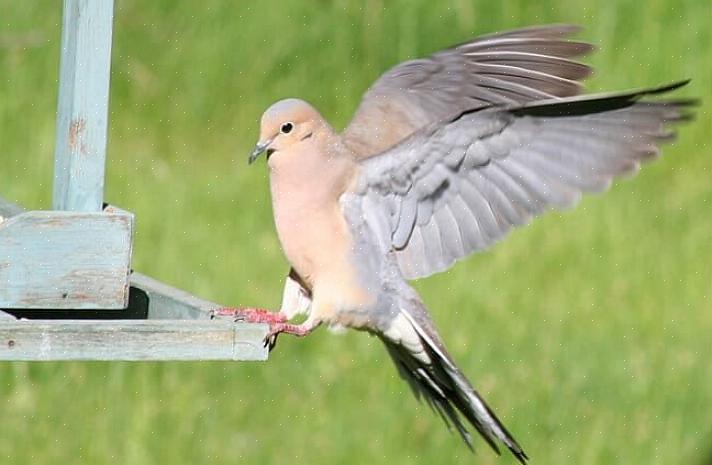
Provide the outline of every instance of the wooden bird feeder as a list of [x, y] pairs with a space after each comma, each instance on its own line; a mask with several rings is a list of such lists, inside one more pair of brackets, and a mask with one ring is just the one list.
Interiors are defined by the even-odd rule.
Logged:
[[211, 319], [211, 311], [220, 306], [131, 271], [134, 214], [103, 203], [109, 92], [113, 0], [64, 0], [52, 211], [26, 211], [0, 197], [0, 360], [267, 360], [267, 351], [262, 342], [268, 330], [267, 325], [238, 323], [228, 319]]

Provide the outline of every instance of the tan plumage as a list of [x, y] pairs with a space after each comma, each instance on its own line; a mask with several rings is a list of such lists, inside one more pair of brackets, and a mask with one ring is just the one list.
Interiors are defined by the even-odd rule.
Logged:
[[[590, 50], [589, 45], [565, 39], [576, 27], [558, 25], [526, 29], [480, 38], [425, 59], [407, 62], [390, 70], [368, 90], [350, 125], [339, 135], [310, 104], [296, 99], [283, 100], [270, 107], [262, 118], [260, 140], [250, 161], [266, 150], [276, 228], [286, 256], [293, 268], [287, 281], [281, 312], [273, 317], [272, 341], [280, 331], [303, 336], [322, 323], [372, 332], [384, 342], [397, 367], [417, 395], [427, 400], [470, 446], [468, 421], [496, 451], [501, 442], [524, 464], [527, 456], [450, 358], [422, 302], [406, 280], [448, 269], [455, 261], [493, 244], [512, 228], [551, 208], [572, 207], [584, 192], [605, 190], [614, 177], [635, 171], [640, 163], [658, 155], [658, 144], [671, 136], [664, 124], [684, 118], [683, 110], [691, 101], [644, 101], [646, 96], [669, 92], [683, 84], [629, 93], [575, 97], [590, 68], [569, 60]], [[301, 312], [309, 316], [300, 326], [285, 322]], [[261, 313], [251, 319], [268, 322]]]

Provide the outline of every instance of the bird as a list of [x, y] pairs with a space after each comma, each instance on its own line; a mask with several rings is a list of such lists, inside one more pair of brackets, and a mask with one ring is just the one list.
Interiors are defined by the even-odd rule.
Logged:
[[[634, 174], [642, 164], [660, 155], [660, 144], [675, 137], [669, 124], [690, 119], [693, 99], [659, 98], [685, 85], [688, 80], [640, 90], [601, 94], [583, 94], [581, 81], [591, 74], [591, 68], [575, 60], [593, 50], [591, 44], [571, 39], [579, 27], [554, 23], [482, 36], [426, 57], [400, 63], [382, 75], [365, 93], [350, 123], [340, 132], [334, 129], [310, 103], [292, 97], [272, 104], [261, 117], [259, 141], [249, 157], [250, 165], [265, 154], [276, 232], [290, 267], [278, 313], [256, 308], [225, 308], [216, 313], [245, 321], [270, 324], [266, 343], [273, 347], [280, 332], [304, 337], [320, 326], [360, 330], [380, 338], [400, 374], [418, 398], [430, 405], [472, 450], [472, 427], [499, 455], [502, 444], [524, 465], [529, 457], [450, 356], [423, 301], [409, 281], [447, 270], [457, 261], [488, 248], [505, 237], [509, 231], [546, 212], [573, 207], [584, 193], [605, 191], [616, 177]], [[300, 324], [292, 323], [297, 316], [307, 317]]]

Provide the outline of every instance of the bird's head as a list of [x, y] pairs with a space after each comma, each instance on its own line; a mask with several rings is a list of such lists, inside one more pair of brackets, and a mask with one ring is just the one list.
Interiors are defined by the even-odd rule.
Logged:
[[309, 143], [311, 139], [320, 135], [328, 126], [316, 109], [303, 100], [290, 98], [276, 102], [266, 110], [261, 119], [260, 138], [249, 158], [249, 163], [253, 163], [262, 153], [266, 153], [268, 161], [274, 157], [274, 159], [270, 164], [278, 161], [284, 153], [297, 148], [300, 144]]

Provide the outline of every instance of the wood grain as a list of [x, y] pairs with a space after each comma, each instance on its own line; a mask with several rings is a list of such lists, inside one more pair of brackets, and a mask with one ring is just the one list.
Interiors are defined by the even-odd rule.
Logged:
[[54, 360], [118, 360], [129, 361], [152, 360], [266, 360], [268, 351], [263, 344], [263, 339], [267, 333], [267, 326], [260, 324], [241, 324], [226, 320], [193, 321], [187, 320], [107, 320], [103, 321], [83, 320], [14, 320], [0, 319], [0, 359], [33, 361]]
[[94, 309], [98, 308], [119, 309], [125, 308], [128, 302], [128, 278], [130, 267], [133, 215], [112, 207], [103, 212], [91, 213], [60, 211], [30, 211], [12, 216], [0, 222], [0, 308], [19, 308]]
[[110, 65], [112, 34], [113, 0], [64, 0], [59, 82], [53, 201], [53, 210], [89, 211], [98, 212], [102, 211], [107, 137]]

